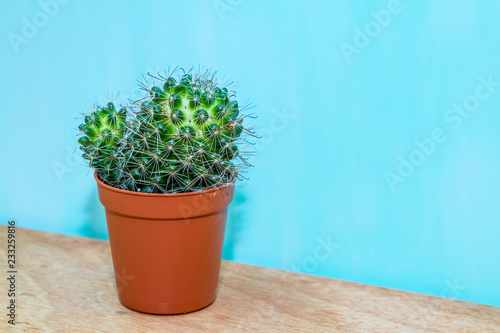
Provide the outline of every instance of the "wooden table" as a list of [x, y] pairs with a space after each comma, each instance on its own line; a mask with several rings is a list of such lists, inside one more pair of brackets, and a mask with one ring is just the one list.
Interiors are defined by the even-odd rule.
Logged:
[[[8, 324], [5, 314], [1, 315], [0, 332], [35, 332], [276, 332], [280, 331], [289, 332], [500, 332], [500, 308], [472, 303], [314, 276], [231, 262], [223, 261], [217, 300], [210, 306], [197, 312], [181, 315], [150, 315], [136, 312], [121, 305], [117, 297], [108, 242], [99, 240], [55, 234], [16, 228], [16, 237], [18, 246], [17, 315], [15, 329]], [[6, 226], [0, 226], [0, 250], [2, 263], [6, 268]], [[6, 292], [8, 288], [6, 279], [1, 277], [0, 304], [4, 314], [8, 301]]]

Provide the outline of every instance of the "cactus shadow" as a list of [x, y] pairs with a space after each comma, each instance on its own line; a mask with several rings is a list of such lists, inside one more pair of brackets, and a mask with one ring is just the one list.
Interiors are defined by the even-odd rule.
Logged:
[[108, 235], [107, 226], [106, 222], [104, 209], [99, 201], [97, 189], [95, 187], [91, 194], [85, 207], [86, 217], [86, 223], [82, 226], [80, 230], [82, 235], [86, 237], [101, 239], [105, 240], [109, 239]]

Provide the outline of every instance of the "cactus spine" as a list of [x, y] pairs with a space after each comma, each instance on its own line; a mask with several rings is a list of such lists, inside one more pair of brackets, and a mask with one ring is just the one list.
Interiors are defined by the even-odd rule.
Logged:
[[117, 111], [112, 102], [103, 107], [98, 107], [90, 114], [85, 116], [84, 122], [79, 128], [84, 135], [78, 140], [85, 159], [89, 160], [89, 166], [97, 170], [104, 182], [118, 188], [149, 193], [181, 193], [202, 190], [220, 186], [240, 176], [241, 167], [250, 166], [239, 147], [247, 142], [242, 136], [248, 135], [255, 136], [252, 131], [243, 127], [244, 115], [233, 93], [227, 87], [219, 87], [211, 73], [198, 74], [192, 71], [176, 75], [180, 71], [175, 71], [165, 77], [155, 78], [161, 85], [142, 83], [140, 88], [146, 92], [146, 96]]

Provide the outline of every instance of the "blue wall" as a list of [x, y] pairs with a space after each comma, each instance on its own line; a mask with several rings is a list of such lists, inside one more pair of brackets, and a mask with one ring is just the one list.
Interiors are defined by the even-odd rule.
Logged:
[[500, 1], [290, 1], [210, 0], [188, 1], [66, 1], [44, 0], [3, 2], [0, 17], [0, 79], [2, 138], [0, 221], [5, 224], [8, 218], [17, 218], [19, 226], [74, 235], [106, 238], [106, 224], [92, 175], [75, 150], [79, 114], [121, 92], [119, 99], [133, 95], [140, 75], [178, 65], [211, 67], [238, 83], [239, 100], [255, 103], [262, 138], [248, 182], [238, 183], [236, 199], [231, 206], [224, 255], [226, 259], [460, 299], [500, 306], [500, 130]]

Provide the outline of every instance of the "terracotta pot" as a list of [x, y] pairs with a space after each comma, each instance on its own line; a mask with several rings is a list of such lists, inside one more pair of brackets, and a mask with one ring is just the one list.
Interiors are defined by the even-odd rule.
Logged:
[[103, 184], [96, 172], [95, 176], [98, 186], [99, 198], [105, 209], [118, 294], [120, 302], [127, 307], [142, 312], [158, 314], [173, 314], [191, 312], [207, 306], [215, 300], [219, 274], [227, 213], [227, 208], [233, 198], [234, 182], [217, 188], [199, 192], [176, 194], [151, 194], [122, 190]]

